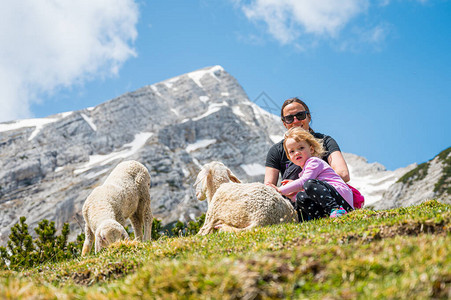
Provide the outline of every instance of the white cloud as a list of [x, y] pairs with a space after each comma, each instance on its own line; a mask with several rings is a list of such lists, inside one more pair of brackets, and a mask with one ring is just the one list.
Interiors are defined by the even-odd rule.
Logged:
[[369, 0], [343, 0], [339, 1], [333, 0], [255, 0], [246, 5], [244, 3], [241, 7], [246, 16], [251, 20], [256, 21], [262, 21], [267, 24], [269, 33], [276, 39], [283, 44], [290, 43], [297, 39], [303, 34], [308, 34], [320, 37], [324, 36], [331, 37], [335, 37], [346, 24], [354, 17], [366, 11], [369, 5]]
[[371, 27], [366, 27], [361, 25], [360, 27], [353, 27], [350, 31], [349, 36], [345, 39], [340, 40], [335, 46], [338, 49], [342, 51], [353, 51], [351, 52], [360, 51], [364, 51], [366, 46], [370, 45], [373, 52], [374, 51], [380, 51], [383, 46], [385, 41], [387, 37], [392, 31], [392, 26], [388, 23], [380, 23], [379, 25]]
[[138, 6], [133, 0], [79, 0], [75, 1], [49, 0], [36, 1], [32, 0], [22, 0], [20, 1], [4, 1], [0, 11], [0, 107], [0, 121], [30, 117], [30, 104], [38, 99], [44, 93], [50, 93], [57, 88], [79, 84], [98, 76], [107, 76], [117, 74], [120, 67], [127, 59], [136, 55], [132, 45], [137, 36], [136, 25], [138, 18]]
[[385, 39], [388, 32], [389, 31], [388, 26], [379, 25], [371, 29], [365, 36], [366, 40], [370, 43], [379, 43]]

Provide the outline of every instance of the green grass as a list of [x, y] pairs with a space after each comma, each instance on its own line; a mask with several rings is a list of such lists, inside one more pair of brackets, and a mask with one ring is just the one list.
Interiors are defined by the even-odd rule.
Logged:
[[305, 223], [270, 226], [239, 234], [218, 233], [204, 237], [195, 236], [176, 238], [163, 238], [149, 243], [127, 242], [117, 243], [98, 254], [54, 264], [43, 265], [18, 272], [4, 271], [0, 273], [0, 299], [34, 298], [41, 299], [261, 299], [293, 298], [304, 299], [449, 299], [451, 295], [451, 206], [434, 201], [430, 201], [417, 206], [383, 211], [359, 210], [338, 219], [324, 219]]

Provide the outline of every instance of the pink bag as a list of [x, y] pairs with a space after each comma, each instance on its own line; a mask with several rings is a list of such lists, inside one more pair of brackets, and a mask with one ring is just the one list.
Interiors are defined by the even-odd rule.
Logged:
[[359, 209], [363, 207], [364, 203], [364, 196], [355, 188], [348, 184], [347, 184], [350, 188], [352, 190], [353, 196], [353, 201], [354, 207], [355, 209]]

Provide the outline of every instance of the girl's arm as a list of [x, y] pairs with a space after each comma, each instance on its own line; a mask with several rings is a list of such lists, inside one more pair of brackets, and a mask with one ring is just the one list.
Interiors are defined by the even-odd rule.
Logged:
[[283, 186], [279, 187], [279, 192], [284, 195], [287, 196], [291, 194], [296, 193], [302, 190], [303, 188], [304, 181], [300, 178], [296, 180], [294, 180], [292, 181]]
[[303, 170], [301, 174], [300, 178], [290, 182], [283, 186], [279, 187], [279, 191], [284, 195], [288, 195], [294, 193], [296, 193], [302, 190], [305, 182], [310, 179], [316, 179], [320, 172], [319, 163], [315, 160], [320, 160], [317, 158], [309, 158], [306, 162]]

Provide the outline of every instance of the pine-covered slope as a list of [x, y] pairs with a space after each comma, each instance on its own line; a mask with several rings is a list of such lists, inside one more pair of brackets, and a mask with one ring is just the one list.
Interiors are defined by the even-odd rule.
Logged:
[[451, 147], [449, 147], [430, 160], [417, 166], [402, 176], [384, 192], [381, 199], [373, 204], [374, 209], [384, 209], [409, 206], [417, 204], [427, 200], [435, 199], [445, 203], [451, 204]]

